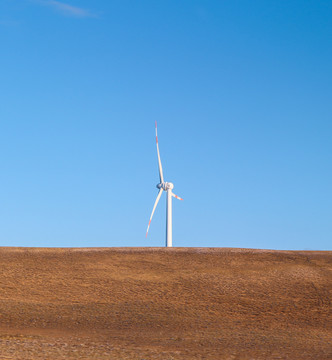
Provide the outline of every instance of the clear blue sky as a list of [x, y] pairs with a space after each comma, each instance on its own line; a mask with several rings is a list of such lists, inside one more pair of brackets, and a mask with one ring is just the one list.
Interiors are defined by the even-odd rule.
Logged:
[[162, 197], [152, 222], [148, 238], [144, 235], [157, 192], [158, 172], [153, 122], [158, 121], [158, 134], [165, 179], [174, 182], [174, 192], [184, 198], [183, 202], [173, 200], [173, 242], [175, 246], [236, 247], [282, 249], [332, 249], [332, 1], [265, 1], [179, 0], [157, 1], [96, 0], [92, 1], [0, 0], [0, 246], [164, 246], [166, 195]]

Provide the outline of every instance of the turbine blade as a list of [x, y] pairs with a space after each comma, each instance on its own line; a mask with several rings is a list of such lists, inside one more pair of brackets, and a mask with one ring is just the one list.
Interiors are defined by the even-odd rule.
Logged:
[[183, 199], [173, 193], [172, 192], [172, 196], [180, 200], [184, 200]]
[[153, 215], [155, 211], [155, 210], [160, 198], [163, 191], [163, 189], [161, 188], [157, 196], [152, 212], [150, 218], [146, 233], [146, 237], [147, 237], [149, 229]]
[[158, 158], [159, 171], [160, 183], [163, 183], [164, 182], [162, 166], [160, 156], [158, 141], [157, 130], [157, 122], [155, 122], [156, 139], [157, 150]]

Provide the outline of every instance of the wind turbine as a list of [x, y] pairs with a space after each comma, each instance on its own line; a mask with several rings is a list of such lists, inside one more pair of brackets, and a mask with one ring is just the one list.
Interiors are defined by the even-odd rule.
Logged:
[[156, 186], [159, 190], [155, 203], [153, 207], [149, 222], [147, 229], [146, 236], [147, 237], [152, 218], [163, 191], [167, 191], [166, 215], [166, 247], [172, 247], [172, 196], [180, 200], [184, 200], [172, 192], [174, 187], [173, 183], [167, 182], [164, 181], [163, 173], [159, 150], [157, 130], [157, 122], [155, 122], [156, 140], [158, 160], [159, 170], [159, 174], [160, 182]]

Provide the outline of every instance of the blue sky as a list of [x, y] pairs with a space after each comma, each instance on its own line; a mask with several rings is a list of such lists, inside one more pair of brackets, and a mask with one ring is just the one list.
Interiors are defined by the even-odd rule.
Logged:
[[147, 240], [145, 231], [157, 193], [158, 172], [153, 123], [158, 122], [159, 143], [165, 179], [174, 183], [174, 192], [184, 198], [183, 202], [173, 200], [173, 246], [234, 247], [279, 249], [332, 250], [332, 69], [332, 1], [213, 1], [155, 1], [98, 0], [92, 1], [0, 0], [0, 246], [111, 246], [164, 246], [166, 195], [161, 199], [153, 219]]

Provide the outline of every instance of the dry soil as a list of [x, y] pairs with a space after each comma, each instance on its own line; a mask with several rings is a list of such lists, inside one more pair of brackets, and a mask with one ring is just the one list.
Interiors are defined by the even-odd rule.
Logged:
[[332, 252], [250, 250], [246, 249], [164, 248], [54, 249], [28, 248], [0, 248], [0, 359], [135, 359], [139, 360], [158, 359], [233, 359], [313, 359], [317, 360], [332, 359]]

